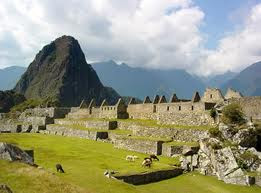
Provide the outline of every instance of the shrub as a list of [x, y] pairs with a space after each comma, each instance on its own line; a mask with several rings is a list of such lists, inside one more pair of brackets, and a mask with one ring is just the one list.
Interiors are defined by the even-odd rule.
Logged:
[[212, 149], [216, 150], [221, 149], [222, 149], [222, 146], [220, 144], [216, 143], [211, 143], [210, 145]]
[[214, 119], [215, 118], [217, 114], [215, 108], [212, 108], [210, 111], [210, 116]]
[[26, 110], [27, 109], [34, 108], [41, 105], [41, 101], [36, 99], [31, 99], [27, 100], [22, 103], [11, 108], [11, 112], [22, 112]]
[[217, 127], [213, 128], [210, 128], [209, 130], [210, 136], [216, 138], [220, 138], [221, 139], [222, 138], [222, 134]]
[[245, 123], [244, 114], [240, 105], [236, 103], [232, 103], [223, 108], [222, 113], [222, 121], [226, 124], [238, 124], [240, 125]]

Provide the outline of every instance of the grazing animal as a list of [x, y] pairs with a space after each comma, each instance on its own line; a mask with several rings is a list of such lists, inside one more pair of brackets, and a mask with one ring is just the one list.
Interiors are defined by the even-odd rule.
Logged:
[[149, 167], [150, 169], [152, 162], [150, 159], [144, 159], [142, 163], [142, 167]]
[[139, 158], [138, 157], [138, 156], [131, 155], [127, 155], [126, 158], [127, 161], [134, 161]]
[[63, 169], [61, 164], [56, 164], [57, 173], [58, 172], [65, 173], [65, 171]]
[[152, 162], [152, 159], [149, 157], [145, 157], [144, 160], [148, 160], [148, 161]]
[[158, 157], [155, 155], [154, 154], [150, 155], [150, 157], [151, 159], [159, 161]]

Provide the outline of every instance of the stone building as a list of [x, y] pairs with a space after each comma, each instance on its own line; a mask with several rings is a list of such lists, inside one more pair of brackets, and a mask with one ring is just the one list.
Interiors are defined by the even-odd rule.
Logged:
[[227, 93], [226, 91], [225, 99], [226, 99], [229, 100], [227, 99], [238, 98], [242, 98], [243, 96], [240, 92], [235, 90], [231, 88], [228, 88]]
[[[120, 119], [148, 119], [155, 120], [161, 124], [191, 125], [213, 125], [218, 119], [214, 120], [210, 115], [210, 110], [218, 103], [223, 104], [224, 101], [232, 101], [239, 100], [242, 105], [247, 112], [247, 116], [250, 115], [254, 117], [260, 117], [260, 113], [257, 113], [258, 109], [253, 112], [248, 109], [254, 109], [248, 105], [247, 100], [242, 100], [245, 98], [238, 92], [229, 88], [225, 98], [219, 89], [215, 88], [207, 88], [202, 98], [198, 92], [195, 92], [190, 100], [184, 99], [179, 99], [175, 93], [168, 101], [165, 96], [161, 96], [157, 95], [152, 99], [148, 96], [145, 97], [142, 103], [138, 103], [134, 98], [131, 98], [127, 106], [121, 99], [114, 105], [108, 105], [105, 99], [100, 106], [97, 106], [94, 100], [87, 104], [84, 100], [79, 107], [72, 108], [70, 113], [66, 116], [69, 118], [97, 118]], [[261, 100], [255, 98], [254, 102], [259, 105]]]
[[207, 102], [202, 102], [200, 96], [197, 91], [193, 96], [191, 100], [178, 99], [177, 95], [175, 93], [170, 99], [168, 103], [164, 95], [160, 97], [157, 94], [152, 101], [146, 96], [142, 104], [136, 104], [135, 101], [131, 100], [127, 108], [127, 112], [130, 118], [135, 119], [153, 119], [157, 121], [162, 124], [171, 124], [194, 125], [203, 125], [214, 124], [213, 119], [209, 115], [208, 109], [209, 110], [214, 107], [215, 103]]
[[224, 97], [222, 93], [219, 89], [215, 88], [206, 88], [206, 92], [205, 90], [204, 94], [202, 98], [202, 101], [205, 102], [216, 103], [223, 102], [225, 98]]
[[122, 100], [123, 99], [119, 99], [117, 103], [114, 105], [108, 105], [107, 101], [105, 100], [103, 100], [102, 104], [99, 106], [97, 106], [94, 99], [93, 98], [89, 104], [87, 104], [84, 100], [79, 107], [73, 108], [72, 108], [70, 113], [67, 116], [67, 118], [73, 118], [71, 119], [78, 118], [99, 118], [118, 119], [124, 119], [128, 118], [127, 110], [126, 112], [127, 107]]

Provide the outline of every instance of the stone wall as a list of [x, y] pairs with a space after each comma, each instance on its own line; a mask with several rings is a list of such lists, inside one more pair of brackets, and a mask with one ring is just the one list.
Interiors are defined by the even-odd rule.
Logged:
[[117, 103], [114, 105], [108, 106], [106, 100], [103, 101], [100, 107], [98, 107], [94, 105], [89, 106], [85, 108], [81, 108], [75, 109], [77, 108], [72, 109], [70, 113], [65, 117], [73, 119], [86, 118], [98, 118], [117, 119], [124, 119], [128, 118], [128, 115], [126, 111], [127, 107], [126, 106], [120, 98]]
[[210, 116], [208, 111], [215, 105], [214, 103], [194, 102], [188, 101], [184, 102], [180, 101], [179, 102], [167, 103], [161, 103], [155, 104], [151, 103], [139, 104], [130, 104], [127, 109], [128, 115], [129, 113], [129, 118], [138, 119], [149, 119], [158, 120], [162, 124], [166, 124], [189, 125], [214, 125], [214, 120]]
[[63, 136], [76, 137], [83, 138], [92, 140], [103, 139], [107, 139], [108, 137], [108, 132], [103, 132], [87, 130], [77, 130], [73, 128], [71, 128], [67, 126], [66, 127], [53, 125], [47, 125], [46, 130], [44, 131], [40, 131], [41, 133], [59, 135]]
[[242, 108], [246, 116], [250, 118], [251, 116], [254, 119], [261, 119], [261, 96], [254, 96], [252, 97], [244, 97], [236, 99], [233, 99], [229, 101], [230, 103], [234, 102], [238, 102]]
[[22, 125], [20, 124], [11, 123], [1, 122], [0, 125], [0, 133], [17, 133], [22, 131]]
[[151, 154], [160, 155], [162, 151], [162, 147], [163, 141], [157, 141], [141, 139], [129, 138], [121, 138], [123, 139], [119, 139], [115, 140], [114, 145], [115, 148], [126, 149], [131, 151], [142, 152], [140, 153]]
[[127, 183], [135, 185], [148, 184], [148, 183], [157, 182], [165, 179], [169, 179], [180, 175], [183, 173], [183, 170], [179, 168], [173, 168], [175, 169], [162, 170], [150, 172], [137, 174], [125, 175], [115, 175], [114, 177], [119, 180], [121, 180]]
[[162, 154], [163, 156], [172, 157], [173, 155], [177, 155], [182, 154], [183, 148], [183, 146], [182, 145], [178, 146], [170, 145], [167, 143], [163, 143], [162, 148]]
[[29, 116], [40, 117], [60, 118], [64, 118], [66, 114], [68, 114], [69, 113], [71, 109], [69, 108], [57, 108], [52, 107], [48, 108], [38, 108], [28, 109], [23, 112], [20, 116], [20, 120], [21, 119], [25, 118]]
[[19, 119], [26, 123], [29, 123], [33, 125], [43, 125], [52, 124], [54, 123], [54, 119], [49, 117], [43, 117], [29, 116], [30, 117], [26, 117], [22, 119]]
[[127, 110], [128, 115], [129, 113], [129, 118], [136, 119], [156, 119], [156, 113], [155, 108], [156, 110], [156, 105], [155, 105], [151, 103], [146, 103], [144, 104], [132, 104], [128, 105]]
[[188, 125], [192, 126], [209, 125], [215, 125], [215, 121], [210, 115], [209, 111], [204, 111], [206, 112], [182, 112], [178, 113], [174, 112], [167, 112], [158, 114], [157, 119], [159, 124], [176, 125]]
[[133, 134], [137, 136], [154, 137], [159, 138], [172, 138], [177, 141], [185, 141], [189, 142], [198, 141], [203, 138], [207, 137], [208, 133], [207, 130], [200, 130], [191, 128], [191, 129], [170, 128], [166, 128], [152, 127], [144, 126], [129, 122], [119, 121], [118, 124], [118, 128], [121, 129], [129, 130], [133, 131]]
[[54, 122], [55, 124], [64, 125], [80, 125], [85, 127], [88, 128], [100, 129], [105, 130], [113, 130], [117, 128], [117, 121], [95, 120], [86, 120], [63, 119], [55, 119]]

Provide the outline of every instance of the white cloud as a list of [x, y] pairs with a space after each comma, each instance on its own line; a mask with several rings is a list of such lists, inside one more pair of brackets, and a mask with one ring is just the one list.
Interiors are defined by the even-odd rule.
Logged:
[[[119, 61], [123, 61], [132, 65], [156, 68], [185, 68], [191, 65], [191, 54], [197, 49], [201, 41], [199, 30], [199, 26], [205, 14], [189, 0], [128, 0], [124, 1], [118, 0], [91, 0], [87, 1], [77, 0], [72, 1], [56, 0], [44, 0], [40, 1], [30, 0], [2, 0], [0, 6], [1, 25], [0, 36], [3, 38], [6, 32], [12, 33], [16, 42], [21, 49], [20, 54], [23, 59], [17, 60], [15, 64], [4, 57], [5, 63], [1, 60], [0, 67], [8, 65], [18, 65], [27, 64], [41, 48], [43, 45], [64, 34], [69, 34], [76, 37], [80, 41], [88, 60], [92, 61], [113, 59]], [[8, 57], [17, 57], [12, 53], [16, 52], [16, 48], [9, 52]], [[10, 46], [5, 43], [5, 47]]]
[[237, 71], [256, 61], [261, 59], [261, 47], [259, 43], [261, 39], [261, 8], [261, 4], [254, 7], [242, 29], [234, 32], [220, 40], [217, 50], [208, 50], [204, 49], [205, 34], [201, 34], [200, 27], [204, 19], [204, 12], [194, 4], [192, 0], [89, 0], [76, 0], [72, 1], [64, 0], [1, 0], [0, 9], [0, 68], [13, 65], [28, 65], [33, 59], [37, 52], [45, 45], [61, 35], [71, 35], [79, 40], [88, 61], [99, 61], [111, 59], [128, 63], [133, 66], [152, 68], [179, 68], [188, 70], [189, 72], [206, 75], [216, 73], [221, 73], [227, 70]]
[[219, 42], [218, 48], [216, 50], [208, 51], [202, 56], [200, 68], [198, 68], [197, 72], [200, 73], [204, 72], [204, 75], [208, 75], [212, 73], [222, 73], [229, 70], [234, 71], [240, 71], [251, 64], [261, 60], [261, 43], [261, 4], [257, 4], [259, 5], [254, 6], [247, 17], [242, 29], [236, 31], [226, 36], [222, 39]]

